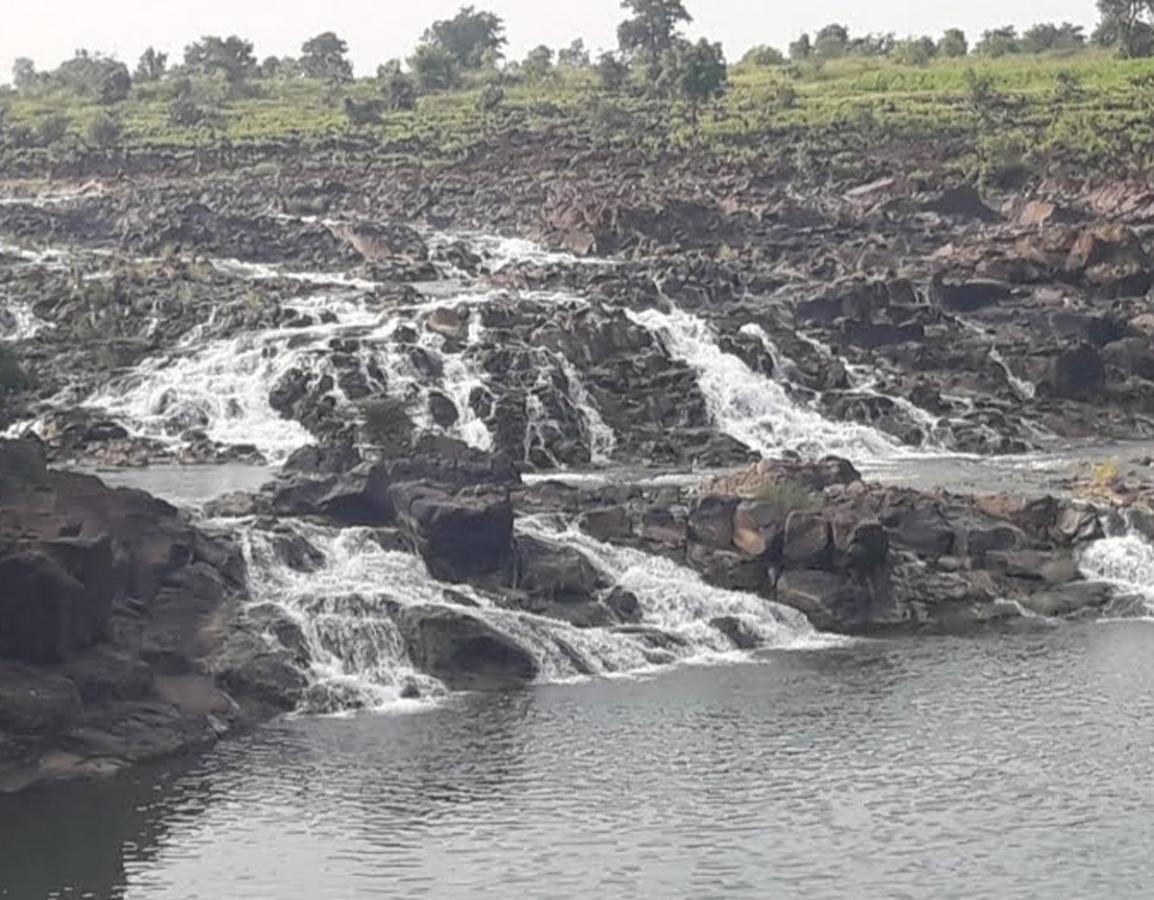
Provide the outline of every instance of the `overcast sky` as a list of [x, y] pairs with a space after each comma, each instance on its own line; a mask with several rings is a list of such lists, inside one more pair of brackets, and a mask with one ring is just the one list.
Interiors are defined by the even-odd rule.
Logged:
[[[296, 54], [304, 38], [332, 29], [348, 41], [357, 73], [370, 73], [385, 59], [407, 55], [429, 22], [452, 15], [462, 5], [461, 0], [281, 0], [275, 3], [226, 0], [54, 0], [6, 3], [0, 24], [0, 82], [8, 82], [14, 58], [30, 56], [40, 68], [51, 68], [80, 48], [103, 51], [132, 63], [149, 44], [169, 52], [175, 60], [186, 43], [202, 34], [238, 34], [256, 43], [257, 56]], [[696, 20], [689, 33], [723, 41], [730, 58], [737, 58], [752, 44], [769, 43], [783, 47], [799, 33], [835, 21], [846, 23], [853, 32], [893, 31], [901, 35], [939, 32], [950, 26], [962, 27], [972, 37], [985, 29], [1011, 23], [1021, 27], [1040, 21], [1071, 21], [1091, 27], [1095, 18], [1093, 0], [971, 0], [958, 4], [916, 0], [685, 0]], [[495, 11], [506, 19], [511, 56], [519, 57], [536, 44], [563, 45], [580, 35], [592, 49], [613, 46], [616, 23], [622, 18], [619, 0], [474, 0], [477, 7]]]

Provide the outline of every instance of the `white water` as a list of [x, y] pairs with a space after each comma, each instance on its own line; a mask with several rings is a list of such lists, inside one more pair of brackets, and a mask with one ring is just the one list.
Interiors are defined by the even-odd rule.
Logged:
[[298, 331], [270, 331], [187, 347], [176, 356], [165, 355], [145, 360], [131, 375], [110, 382], [83, 405], [102, 409], [136, 435], [178, 446], [181, 434], [189, 428], [201, 429], [211, 440], [228, 445], [253, 445], [271, 462], [279, 462], [312, 439], [306, 429], [297, 422], [283, 418], [269, 405], [269, 389], [295, 367], [321, 372], [326, 364], [313, 345], [289, 350], [288, 343], [302, 334]]
[[30, 339], [49, 325], [38, 318], [27, 304], [19, 303], [11, 303], [0, 310], [0, 341], [21, 341]]
[[1088, 580], [1110, 583], [1123, 595], [1140, 597], [1154, 616], [1154, 546], [1132, 530], [1124, 535], [1104, 538], [1088, 546], [1082, 553], [1079, 560], [1080, 573]]
[[574, 526], [563, 529], [553, 526], [545, 519], [523, 518], [518, 521], [519, 532], [563, 546], [576, 548], [617, 585], [635, 595], [643, 612], [643, 621], [687, 640], [692, 648], [691, 656], [698, 657], [732, 651], [732, 645], [709, 623], [715, 617], [729, 616], [739, 619], [768, 647], [810, 646], [824, 641], [802, 613], [752, 594], [727, 590], [709, 585], [694, 571], [664, 558], [629, 548], [617, 547], [598, 541]]
[[[311, 709], [325, 712], [357, 708], [386, 709], [413, 705], [402, 696], [415, 687], [425, 702], [445, 696], [443, 684], [414, 670], [390, 607], [448, 604], [445, 585], [433, 580], [418, 557], [383, 549], [369, 529], [336, 529], [295, 521], [280, 524], [280, 535], [303, 541], [323, 555], [323, 563], [310, 572], [295, 571], [277, 554], [277, 536], [250, 523], [239, 528], [239, 539], [248, 565], [252, 607], [276, 606], [301, 629], [311, 660]], [[575, 530], [563, 530], [540, 519], [518, 522], [518, 533], [579, 550], [610, 582], [635, 594], [643, 613], [643, 623], [675, 637], [667, 646], [656, 650], [641, 635], [600, 628], [580, 629], [556, 620], [496, 607], [492, 599], [463, 585], [450, 588], [474, 607], [455, 607], [510, 636], [537, 659], [543, 682], [565, 681], [590, 675], [611, 676], [640, 672], [676, 662], [701, 664], [741, 656], [710, 621], [719, 616], [735, 616], [769, 648], [804, 648], [828, 644], [799, 613], [755, 596], [709, 587], [693, 572], [661, 558], [599, 542]]]
[[671, 354], [696, 370], [700, 386], [716, 426], [737, 440], [766, 456], [780, 455], [784, 451], [796, 451], [811, 458], [835, 453], [854, 459], [892, 458], [908, 452], [889, 437], [867, 426], [829, 421], [815, 411], [798, 406], [778, 382], [754, 372], [738, 357], [723, 353], [708, 325], [701, 319], [682, 311], [667, 313], [652, 309], [639, 313], [628, 311], [631, 320], [657, 334]]

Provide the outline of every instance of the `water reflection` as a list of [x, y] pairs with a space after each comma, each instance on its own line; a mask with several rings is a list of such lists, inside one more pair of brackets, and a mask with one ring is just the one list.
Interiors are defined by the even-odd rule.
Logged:
[[283, 721], [176, 769], [0, 804], [0, 879], [11, 897], [233, 898], [486, 897], [642, 897], [1143, 896], [1154, 870], [1149, 854], [1149, 810], [1154, 804], [1154, 628], [1129, 622], [961, 640], [868, 641], [815, 653], [769, 653], [761, 664], [678, 670], [656, 678], [555, 686], [517, 693], [455, 697], [447, 707], [420, 714]]

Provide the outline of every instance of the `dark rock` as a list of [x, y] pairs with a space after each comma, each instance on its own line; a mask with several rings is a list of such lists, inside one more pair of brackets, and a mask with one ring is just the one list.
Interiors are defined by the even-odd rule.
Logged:
[[115, 594], [112, 545], [108, 537], [96, 539], [73, 538], [35, 544], [23, 543], [0, 550], [0, 582], [5, 586], [0, 596], [0, 656], [38, 663], [60, 662], [90, 646], [105, 636]]
[[1106, 374], [1101, 355], [1096, 349], [1088, 345], [1083, 345], [1077, 348], [1063, 352], [1053, 362], [1047, 381], [1049, 388], [1056, 397], [1071, 399], [1090, 399], [1099, 393], [1105, 385]]
[[492, 574], [508, 568], [513, 552], [513, 510], [508, 495], [452, 495], [436, 489], [413, 485], [400, 485], [390, 491], [390, 497], [397, 511], [399, 521], [434, 577], [454, 583], [465, 581], [472, 577]]
[[761, 646], [761, 639], [748, 623], [735, 616], [725, 616], [715, 618], [710, 621], [711, 626], [718, 630], [740, 650], [753, 650]]
[[539, 675], [539, 667], [531, 653], [512, 638], [480, 619], [462, 610], [447, 607], [409, 606], [399, 612], [397, 622], [415, 667], [443, 681], [452, 689], [489, 689], [521, 685], [533, 680]]

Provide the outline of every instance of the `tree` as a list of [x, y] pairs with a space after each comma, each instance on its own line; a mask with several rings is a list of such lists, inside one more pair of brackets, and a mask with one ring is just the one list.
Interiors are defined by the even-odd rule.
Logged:
[[592, 63], [584, 42], [581, 38], [577, 38], [569, 46], [558, 51], [557, 58], [558, 67], [570, 69], [588, 69]]
[[436, 21], [423, 35], [423, 44], [442, 51], [450, 56], [458, 67], [469, 69], [478, 69], [483, 67], [487, 51], [499, 54], [507, 42], [504, 32], [504, 21], [492, 12], [479, 12], [472, 6], [465, 6], [451, 19]]
[[489, 83], [484, 88], [478, 98], [478, 107], [483, 114], [487, 115], [491, 115], [495, 113], [499, 110], [505, 99], [505, 91], [499, 84], [493, 83]]
[[432, 44], [426, 43], [419, 46], [408, 62], [421, 91], [450, 90], [459, 84], [458, 62], [455, 56], [442, 47]]
[[300, 63], [304, 72], [307, 77], [333, 82], [346, 82], [352, 80], [352, 67], [347, 58], [348, 44], [332, 32], [325, 32], [307, 41], [302, 45]]
[[896, 36], [892, 33], [872, 33], [864, 36], [850, 39], [846, 46], [845, 55], [864, 57], [882, 57], [890, 55], [898, 43]]
[[210, 75], [221, 74], [232, 86], [241, 83], [256, 73], [257, 62], [253, 54], [253, 44], [236, 36], [231, 36], [226, 39], [214, 36], [207, 36], [187, 47], [184, 56], [185, 65], [189, 71], [197, 74]]
[[522, 64], [522, 70], [529, 81], [544, 81], [553, 74], [553, 51], [545, 45], [540, 45], [529, 52]]
[[813, 51], [819, 58], [828, 59], [841, 57], [845, 55], [849, 44], [849, 35], [847, 27], [841, 24], [833, 23], [822, 28], [815, 36], [813, 47]]
[[656, 62], [663, 54], [673, 50], [679, 24], [688, 24], [694, 21], [680, 0], [623, 0], [622, 7], [633, 14], [618, 26], [618, 39], [620, 50], [626, 55], [638, 55], [651, 64]]
[[1092, 38], [1096, 44], [1115, 48], [1121, 56], [1129, 58], [1145, 57], [1154, 54], [1154, 31], [1149, 20], [1154, 8], [1149, 0], [1097, 0], [1100, 20]]
[[686, 43], [675, 50], [676, 84], [679, 95], [690, 103], [695, 122], [700, 104], [721, 97], [728, 87], [727, 65], [721, 44], [703, 38], [694, 44]]
[[38, 73], [32, 60], [28, 58], [17, 58], [14, 63], [12, 72], [14, 85], [18, 92], [26, 94], [31, 92], [44, 83], [45, 77], [42, 73]]
[[798, 39], [789, 45], [789, 58], [795, 62], [808, 59], [812, 55], [813, 49], [810, 37], [807, 33], [802, 33]]
[[132, 85], [132, 79], [127, 66], [122, 63], [106, 61], [106, 65], [102, 66], [100, 75], [96, 85], [96, 99], [103, 104], [112, 104], [122, 101], [127, 98], [131, 91]]
[[1022, 48], [1015, 28], [1011, 26], [984, 32], [980, 41], [975, 45], [974, 50], [975, 54], [996, 58], [1019, 53]]
[[890, 55], [895, 62], [904, 65], [920, 66], [927, 65], [937, 54], [937, 45], [928, 35], [918, 38], [911, 38], [895, 43]]
[[159, 81], [166, 75], [168, 58], [167, 54], [158, 52], [155, 48], [149, 46], [140, 57], [134, 76], [134, 80], [140, 83], [150, 83]]
[[378, 85], [388, 108], [393, 111], [410, 111], [416, 108], [418, 99], [418, 90], [416, 82], [413, 77], [401, 71], [399, 61], [379, 67], [377, 75]]
[[47, 76], [48, 82], [77, 96], [92, 98], [103, 105], [123, 101], [131, 91], [132, 81], [127, 66], [113, 59], [79, 49], [72, 59], [67, 60]]
[[966, 56], [969, 51], [968, 41], [965, 34], [961, 29], [952, 28], [945, 31], [938, 43], [938, 54], [945, 58], [958, 58]]
[[1020, 45], [1023, 53], [1041, 53], [1051, 51], [1066, 51], [1078, 49], [1085, 45], [1086, 40], [1082, 27], [1065, 22], [1060, 25], [1049, 23], [1038, 23], [1027, 30], [1022, 36]]
[[761, 68], [781, 65], [785, 63], [785, 57], [779, 49], [766, 45], [753, 46], [742, 58], [741, 65]]
[[601, 55], [596, 66], [596, 73], [600, 87], [606, 92], [615, 93], [622, 88], [628, 76], [629, 72], [627, 65], [612, 53], [605, 52]]

